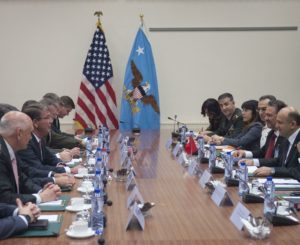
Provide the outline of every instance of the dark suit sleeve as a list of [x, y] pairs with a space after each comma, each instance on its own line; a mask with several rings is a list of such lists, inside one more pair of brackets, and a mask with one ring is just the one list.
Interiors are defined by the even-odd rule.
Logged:
[[82, 147], [79, 140], [75, 139], [73, 135], [69, 135], [64, 133], [58, 133], [52, 130], [51, 129], [50, 136], [48, 137], [47, 146], [51, 147], [49, 148], [59, 149], [64, 148], [71, 149], [75, 147]]
[[53, 171], [57, 173], [64, 173], [65, 171], [65, 169], [61, 167], [52, 166], [44, 164], [41, 161], [34, 150], [34, 147], [31, 141], [28, 145], [27, 149], [19, 151], [18, 154], [18, 155], [26, 165], [30, 166], [30, 167], [49, 172], [49, 171]]
[[2, 218], [0, 220], [0, 239], [4, 239], [9, 237], [22, 231], [26, 229], [27, 229], [27, 225], [23, 219], [21, 217], [17, 216], [8, 216], [10, 217]]

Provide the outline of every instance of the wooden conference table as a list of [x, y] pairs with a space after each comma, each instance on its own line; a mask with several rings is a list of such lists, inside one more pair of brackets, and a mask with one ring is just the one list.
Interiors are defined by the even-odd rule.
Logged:
[[[187, 174], [187, 170], [180, 166], [165, 147], [165, 143], [170, 136], [170, 131], [163, 130], [159, 133], [151, 132], [145, 132], [138, 136], [136, 142], [139, 150], [136, 156], [137, 161], [134, 165], [137, 174], [136, 179], [138, 188], [145, 201], [155, 202], [156, 206], [150, 211], [150, 215], [145, 218], [145, 231], [136, 228], [126, 231], [125, 227], [129, 212], [126, 206], [127, 197], [129, 192], [125, 190], [125, 183], [113, 180], [108, 183], [107, 188], [109, 199], [113, 201], [113, 206], [105, 208], [107, 219], [107, 227], [104, 235], [107, 245], [118, 244], [154, 245], [177, 244], [261, 244], [300, 244], [300, 226], [274, 227], [269, 239], [263, 241], [251, 240], [242, 232], [238, 231], [229, 219], [235, 205], [240, 201], [236, 187], [227, 188], [234, 202], [234, 207], [218, 207], [213, 203], [209, 194], [199, 186], [197, 176], [192, 177]], [[94, 237], [83, 239], [73, 239], [66, 236], [65, 231], [74, 219], [75, 213], [62, 212], [64, 218], [59, 237], [31, 238], [11, 238], [0, 242], [2, 244], [22, 245], [27, 244], [98, 244], [98, 239]], [[112, 135], [110, 162], [114, 169], [120, 169], [120, 151], [116, 140], [119, 134], [115, 131]], [[243, 204], [250, 210], [254, 216], [262, 216], [262, 204]], [[80, 196], [75, 187], [70, 196]], [[222, 179], [222, 175], [216, 176]], [[76, 184], [80, 183], [79, 179]]]

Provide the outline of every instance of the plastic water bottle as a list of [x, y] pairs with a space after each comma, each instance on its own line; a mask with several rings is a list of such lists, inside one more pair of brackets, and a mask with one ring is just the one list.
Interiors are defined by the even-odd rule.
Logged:
[[100, 157], [101, 157], [101, 149], [102, 148], [98, 147], [96, 149], [95, 157], [96, 159]]
[[86, 146], [86, 154], [87, 160], [89, 159], [92, 154], [92, 139], [91, 137], [87, 137]]
[[104, 224], [103, 205], [103, 200], [99, 189], [95, 189], [93, 198], [92, 199], [92, 207], [91, 224], [92, 228], [95, 232], [95, 234], [100, 236], [101, 235], [103, 234]]
[[248, 182], [248, 170], [246, 165], [245, 162], [241, 162], [240, 164], [239, 173], [239, 195], [242, 196], [243, 196], [243, 194], [248, 192], [249, 191]]
[[198, 158], [200, 162], [203, 157], [204, 159], [204, 138], [201, 136], [200, 136], [197, 141], [198, 143]]
[[181, 128], [181, 143], [184, 144], [185, 144], [186, 138], [186, 127], [184, 126], [182, 127]]
[[210, 144], [209, 151], [210, 152], [209, 159], [209, 169], [212, 170], [212, 168], [216, 166], [216, 145], [214, 144]]
[[96, 170], [95, 174], [94, 183], [94, 188], [95, 190], [98, 189], [102, 195], [103, 189], [103, 184], [101, 176], [101, 170]]
[[98, 140], [98, 147], [102, 148], [103, 146], [103, 131], [101, 126], [99, 127]]
[[273, 181], [272, 180], [272, 176], [268, 176], [266, 181], [264, 184], [265, 193], [264, 202], [264, 214], [271, 213], [275, 213], [275, 209], [276, 211], [274, 200], [275, 202], [275, 185]]
[[102, 165], [102, 159], [103, 158], [100, 157], [96, 158], [95, 169], [95, 170], [100, 172], [103, 166], [102, 167], [103, 163]]
[[227, 152], [225, 158], [225, 170], [224, 175], [225, 179], [228, 179], [232, 177], [233, 160], [233, 158], [231, 154], [231, 152]]

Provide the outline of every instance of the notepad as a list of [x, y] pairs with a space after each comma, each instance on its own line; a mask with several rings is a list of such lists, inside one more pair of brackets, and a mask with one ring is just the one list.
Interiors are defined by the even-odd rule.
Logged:
[[63, 205], [63, 200], [55, 200], [57, 201], [53, 201], [41, 203], [38, 205], [43, 206], [59, 206]]
[[38, 220], [45, 219], [49, 221], [50, 222], [59, 222], [59, 216], [61, 215], [40, 215], [38, 219]]

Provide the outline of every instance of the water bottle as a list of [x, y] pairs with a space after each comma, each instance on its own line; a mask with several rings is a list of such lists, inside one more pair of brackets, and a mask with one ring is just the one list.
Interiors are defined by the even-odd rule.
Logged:
[[96, 149], [95, 157], [96, 159], [100, 157], [101, 159], [101, 149], [102, 148], [98, 147]]
[[201, 136], [200, 136], [197, 141], [198, 143], [198, 158], [200, 162], [204, 157], [204, 138]]
[[103, 189], [103, 184], [101, 176], [101, 170], [96, 170], [95, 174], [94, 183], [94, 189], [98, 189], [101, 193], [102, 195]]
[[272, 180], [272, 176], [268, 176], [266, 181], [264, 184], [265, 195], [264, 198], [264, 212], [265, 216], [267, 213], [275, 213], [275, 209], [276, 211], [274, 200], [275, 202], [275, 185], [273, 181]]
[[103, 206], [103, 202], [100, 191], [99, 189], [95, 189], [94, 194], [92, 200], [92, 207], [91, 224], [92, 230], [94, 230], [96, 235], [100, 235], [99, 236], [103, 234], [104, 224]]
[[186, 128], [187, 127], [183, 126], [181, 128], [181, 143], [184, 144], [185, 144], [186, 138]]
[[232, 176], [233, 160], [233, 156], [232, 158], [231, 152], [227, 152], [225, 158], [225, 171], [224, 175], [225, 179], [230, 179]]
[[87, 160], [89, 159], [92, 154], [92, 139], [91, 137], [87, 137], [86, 146], [86, 154]]
[[214, 168], [216, 165], [216, 145], [214, 144], [210, 144], [209, 151], [210, 152], [209, 159], [209, 168], [211, 171], [213, 167]]
[[98, 147], [102, 148], [103, 146], [103, 131], [101, 126], [99, 127], [98, 140]]
[[245, 162], [241, 162], [240, 164], [239, 171], [239, 195], [242, 196], [243, 196], [244, 193], [248, 193], [249, 189], [248, 184], [248, 170], [246, 165]]
[[95, 168], [96, 172], [98, 170], [100, 172], [103, 166], [102, 162], [102, 158], [101, 157], [97, 157], [99, 158], [96, 158]]

